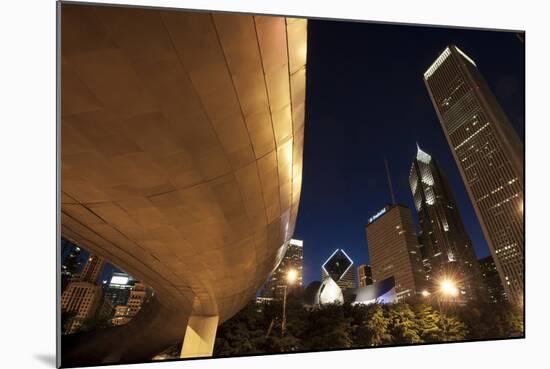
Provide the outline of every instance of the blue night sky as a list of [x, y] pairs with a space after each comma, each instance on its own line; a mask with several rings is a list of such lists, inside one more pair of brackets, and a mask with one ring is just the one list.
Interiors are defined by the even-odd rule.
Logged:
[[478, 259], [489, 254], [485, 240], [423, 82], [423, 73], [450, 42], [454, 43], [474, 60], [523, 141], [524, 137], [524, 45], [513, 32], [482, 31], [312, 20], [309, 24], [307, 87], [303, 177], [301, 201], [294, 238], [304, 239], [304, 285], [320, 278], [320, 266], [335, 248], [343, 248], [357, 265], [369, 261], [365, 229], [367, 219], [389, 202], [390, 198], [385, 172], [384, 157], [388, 159], [397, 201], [414, 209], [408, 182], [409, 169], [416, 152], [416, 142], [439, 162], [448, 178], [467, 230], [473, 242]]

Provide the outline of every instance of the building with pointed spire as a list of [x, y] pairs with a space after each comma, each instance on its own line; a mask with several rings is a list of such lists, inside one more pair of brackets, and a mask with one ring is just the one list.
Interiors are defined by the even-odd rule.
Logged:
[[479, 71], [475, 61], [454, 45], [449, 45], [436, 59], [424, 74], [424, 81], [430, 97], [453, 156], [458, 167], [507, 295], [511, 302], [522, 305], [524, 292], [524, 217], [523, 211], [524, 197], [524, 167], [523, 144]]
[[438, 280], [451, 278], [456, 281], [462, 296], [468, 299], [476, 298], [480, 291], [480, 279], [479, 267], [472, 243], [466, 231], [448, 181], [436, 160], [430, 155], [421, 149], [417, 142], [416, 158], [412, 161], [409, 177], [409, 184], [418, 216], [420, 229], [419, 240], [421, 254], [428, 282], [427, 287], [434, 287]]

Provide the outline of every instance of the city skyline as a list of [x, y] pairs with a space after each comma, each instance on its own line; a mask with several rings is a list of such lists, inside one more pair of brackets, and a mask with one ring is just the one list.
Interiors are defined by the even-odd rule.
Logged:
[[[522, 218], [505, 210], [518, 204], [517, 180], [523, 184], [521, 156], [497, 148], [511, 142], [499, 130], [515, 131], [504, 115], [509, 115], [523, 138], [523, 42], [512, 33], [305, 19], [282, 17], [63, 4], [63, 87], [61, 169], [61, 234], [65, 246], [61, 270], [68, 285], [62, 292], [63, 364], [137, 362], [170, 355], [180, 359], [261, 352], [274, 352], [454, 341], [522, 336], [524, 330], [519, 291], [518, 267], [524, 265], [516, 250], [523, 249]], [[483, 172], [481, 192], [476, 189], [464, 160], [495, 170], [495, 179]], [[247, 320], [244, 339], [251, 344], [232, 346], [241, 339], [232, 333], [239, 319]], [[501, 304], [495, 269], [503, 283], [514, 284]], [[473, 137], [475, 154], [464, 156], [461, 147]], [[490, 88], [485, 87], [477, 70], [487, 73]], [[318, 320], [325, 333], [310, 335]], [[477, 66], [475, 70], [458, 71], [466, 63]], [[487, 330], [475, 321], [494, 321]], [[485, 260], [481, 275], [476, 258]], [[333, 332], [345, 339], [338, 344]], [[455, 138], [456, 127], [465, 134]], [[491, 143], [498, 149], [485, 152]], [[507, 108], [503, 113], [495, 99]], [[112, 345], [124, 340], [124, 348]], [[490, 249], [494, 263], [486, 258]], [[392, 310], [402, 316], [395, 321]]]
[[[311, 20], [310, 33], [316, 36], [309, 41], [308, 87], [306, 122], [308, 129], [304, 146], [304, 172], [301, 204], [294, 237], [306, 240], [308, 245], [304, 250], [304, 285], [318, 279], [318, 268], [324, 261], [322, 256], [337, 248], [343, 248], [357, 264], [369, 263], [367, 243], [365, 239], [364, 228], [370, 217], [391, 200], [384, 165], [387, 156], [397, 203], [405, 204], [412, 209], [414, 205], [408, 181], [410, 158], [416, 154], [416, 143], [438, 158], [440, 165], [447, 175], [467, 232], [471, 239], [478, 259], [489, 255], [489, 250], [423, 82], [423, 73], [449, 43], [456, 43], [475, 60], [520, 137], [524, 135], [523, 81], [524, 75], [523, 45], [514, 33], [413, 27]], [[363, 48], [354, 47], [357, 37], [366, 40]], [[355, 61], [340, 68], [342, 59]], [[399, 109], [391, 108], [394, 102], [403, 106]], [[335, 75], [327, 73], [330, 69], [340, 71]], [[401, 87], [394, 89], [387, 88], [392, 83]], [[418, 226], [417, 214], [413, 211], [413, 218]], [[492, 44], [494, 48], [486, 49], [486, 44]], [[339, 132], [333, 132], [333, 127], [338, 127]], [[386, 43], [398, 46], [389, 48]], [[323, 101], [333, 101], [327, 106]], [[326, 199], [319, 203], [318, 198]]]
[[[398, 160], [390, 160], [389, 167], [397, 200], [413, 209], [415, 204], [408, 188], [408, 172], [397, 169], [408, 166], [411, 156], [416, 154], [417, 143], [429, 150], [435, 147], [442, 157], [441, 163], [445, 172], [450, 174], [451, 189], [457, 193], [457, 203], [460, 211], [463, 215], [467, 234], [471, 237], [477, 258], [479, 260], [490, 255], [488, 247], [463, 185], [459, 180], [458, 169], [454, 163], [435, 113], [432, 112], [428, 127], [421, 125], [423, 129], [435, 130], [436, 141], [423, 140], [423, 137], [419, 134], [408, 140], [409, 146], [401, 148], [405, 154], [398, 155]], [[368, 171], [367, 188], [384, 197], [384, 202], [367, 202], [362, 210], [353, 212], [355, 222], [359, 218], [364, 220], [363, 226], [349, 233], [343, 232], [329, 238], [353, 239], [353, 242], [339, 241], [330, 244], [324, 243], [322, 248], [330, 251], [335, 248], [344, 248], [358, 264], [369, 264], [368, 245], [364, 236], [361, 232], [371, 216], [387, 202], [391, 201], [384, 164], [385, 152], [381, 152], [374, 170]], [[318, 245], [312, 237], [304, 251], [303, 287], [318, 279], [318, 271], [323, 262], [322, 252], [316, 252]], [[510, 92], [503, 92], [498, 89], [494, 92], [497, 97], [508, 96], [502, 105], [507, 114], [512, 112], [511, 121], [521, 139], [524, 133], [521, 120], [524, 117], [517, 113], [518, 107], [510, 102]], [[343, 22], [327, 21], [320, 22], [310, 21], [310, 27], [320, 27], [319, 32], [328, 32], [328, 28], [333, 29], [344, 28], [340, 32], [351, 32], [345, 28], [358, 29], [355, 25]], [[508, 46], [523, 47], [513, 33], [500, 33], [489, 31], [481, 31], [490, 35], [485, 37], [499, 39]], [[305, 239], [308, 233], [307, 226], [303, 226], [305, 216], [299, 212], [294, 238]], [[99, 279], [107, 282], [113, 274], [122, 270], [107, 262]], [[416, 90], [420, 94], [424, 94], [424, 109], [433, 109], [420, 79]], [[429, 31], [454, 34], [469, 34], [471, 30], [455, 30], [437, 29]], [[500, 77], [489, 68], [487, 78], [489, 85]], [[410, 26], [376, 26], [402, 29], [402, 33], [411, 28]], [[417, 211], [413, 211], [413, 217], [417, 231], [419, 231]], [[508, 74], [509, 78], [523, 78], [522, 71], [515, 71], [513, 77]], [[445, 45], [441, 44], [438, 49], [432, 49], [432, 56], [436, 56]], [[486, 56], [478, 62], [483, 66], [483, 61], [493, 59]], [[518, 90], [522, 90], [523, 84], [516, 81]], [[430, 64], [426, 64], [419, 70], [421, 74]], [[312, 99], [309, 93], [306, 99], [310, 105]], [[513, 95], [521, 95], [523, 91], [516, 91]], [[305, 177], [303, 187], [310, 181]], [[373, 27], [373, 24], [361, 24], [366, 27]], [[304, 155], [308, 154], [308, 145], [306, 145]], [[302, 209], [303, 198], [300, 205], [300, 212]], [[508, 72], [514, 72], [510, 66]], [[312, 57], [310, 63], [316, 62]], [[306, 124], [308, 119], [308, 114], [306, 114]], [[472, 55], [478, 60], [477, 55]], [[367, 140], [370, 144], [373, 140]]]

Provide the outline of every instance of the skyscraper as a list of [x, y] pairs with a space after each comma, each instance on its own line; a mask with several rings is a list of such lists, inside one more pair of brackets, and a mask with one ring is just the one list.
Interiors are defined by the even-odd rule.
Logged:
[[81, 267], [81, 249], [62, 238], [63, 247], [67, 247], [67, 252], [61, 266], [61, 293], [65, 290], [71, 280], [76, 279], [79, 271]]
[[[287, 249], [285, 255], [278, 266], [272, 274], [268, 281], [265, 285], [261, 293], [262, 297], [271, 298], [281, 297], [283, 292], [282, 286], [287, 286], [287, 292], [289, 292], [293, 289], [303, 287], [303, 278], [302, 274], [303, 270], [303, 241], [301, 240], [291, 239], [288, 243]], [[293, 271], [295, 274], [295, 279], [292, 284], [288, 284], [287, 279], [289, 271]]]
[[476, 298], [480, 282], [479, 267], [471, 241], [466, 232], [450, 187], [446, 177], [435, 159], [425, 152], [417, 144], [417, 151], [416, 156], [412, 163], [409, 176], [409, 183], [418, 215], [421, 232], [420, 239], [422, 260], [424, 265], [428, 264], [427, 270], [427, 279], [433, 283], [439, 278], [454, 278], [463, 294], [468, 298]]
[[355, 281], [356, 277], [352, 259], [347, 255], [343, 249], [336, 249], [332, 254], [325, 262], [322, 266], [321, 271], [321, 276], [323, 281], [328, 278], [332, 279], [344, 293], [347, 290], [356, 288], [356, 283]]
[[75, 281], [70, 283], [62, 294], [61, 301], [61, 306], [62, 312], [71, 314], [72, 316], [63, 329], [63, 334], [71, 334], [78, 331], [86, 319], [89, 319], [95, 316], [101, 303], [102, 294], [101, 287], [84, 281]]
[[370, 265], [366, 264], [362, 264], [357, 267], [357, 270], [359, 287], [365, 287], [373, 283], [372, 278], [371, 268]]
[[479, 221], [504, 287], [510, 300], [518, 304], [523, 301], [524, 235], [523, 212], [524, 190], [523, 167], [523, 145], [517, 134], [478, 70], [476, 63], [456, 46], [450, 45], [440, 55], [424, 74], [424, 81]]
[[104, 258], [93, 254], [90, 254], [82, 271], [80, 275], [80, 280], [85, 282], [96, 283], [98, 278], [102, 271], [105, 263]]
[[481, 274], [489, 301], [493, 303], [497, 303], [501, 302], [505, 300], [505, 293], [502, 285], [494, 262], [491, 256], [487, 256], [479, 261], [480, 268]]
[[370, 218], [366, 228], [369, 256], [373, 282], [378, 282], [393, 276], [395, 280], [396, 291], [398, 300], [413, 296], [421, 291], [424, 286], [425, 279], [424, 272], [419, 253], [417, 239], [410, 209], [403, 205], [398, 204], [387, 205]]
[[79, 279], [71, 280], [63, 292], [61, 298], [61, 308], [63, 312], [72, 314], [72, 317], [65, 327], [63, 333], [68, 334], [74, 333], [78, 331], [85, 320], [94, 317], [98, 311], [98, 309], [104, 305], [102, 300], [103, 296], [101, 286], [97, 285], [96, 282], [103, 268], [104, 262], [103, 258], [90, 254], [84, 266]]

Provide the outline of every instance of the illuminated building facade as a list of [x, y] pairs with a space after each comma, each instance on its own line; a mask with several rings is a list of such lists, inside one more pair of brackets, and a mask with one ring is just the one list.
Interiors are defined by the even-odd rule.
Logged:
[[480, 282], [479, 267], [472, 243], [466, 231], [461, 218], [449, 184], [446, 177], [435, 159], [425, 152], [417, 144], [417, 154], [412, 163], [409, 176], [409, 183], [418, 216], [421, 233], [419, 237], [422, 260], [428, 281], [437, 281], [438, 278], [453, 277], [457, 282], [462, 294], [468, 299], [476, 297]]
[[496, 303], [502, 302], [506, 299], [506, 295], [497, 271], [493, 258], [489, 255], [479, 261], [481, 276], [482, 276], [483, 284], [486, 289], [486, 293], [489, 302]]
[[356, 277], [352, 259], [349, 257], [343, 249], [336, 249], [330, 257], [325, 262], [322, 266], [321, 277], [323, 281], [329, 278], [333, 280], [341, 289], [344, 292], [349, 289], [356, 288]]
[[93, 254], [90, 254], [82, 271], [80, 275], [80, 280], [85, 282], [96, 283], [103, 269], [105, 262], [104, 258]]
[[114, 315], [112, 319], [111, 318], [111, 323], [115, 326], [119, 326], [128, 323], [131, 319], [129, 316], [129, 307], [126, 305], [119, 305], [114, 308]]
[[123, 325], [129, 322], [132, 318], [136, 316], [140, 310], [143, 304], [147, 299], [150, 295], [150, 291], [144, 283], [136, 282], [133, 286], [128, 299], [126, 305], [120, 305], [115, 307], [115, 312], [111, 322], [114, 325]]
[[[261, 293], [262, 297], [271, 298], [280, 298], [284, 292], [283, 286], [287, 285], [287, 292], [303, 286], [303, 279], [302, 275], [303, 267], [303, 240], [291, 239], [288, 243], [287, 249], [283, 258], [280, 263], [271, 276]], [[287, 278], [289, 271], [294, 271], [296, 277], [292, 284], [287, 283]]]
[[131, 276], [126, 273], [118, 272], [114, 272], [104, 294], [106, 299], [110, 301], [113, 307], [121, 305], [126, 305], [132, 289], [134, 281]]
[[80, 328], [85, 320], [94, 317], [101, 303], [102, 293], [101, 287], [85, 281], [74, 281], [69, 284], [61, 296], [61, 308], [62, 312], [70, 313], [74, 314], [68, 323], [64, 328], [63, 334], [71, 334], [77, 332]]
[[362, 264], [357, 267], [358, 283], [360, 288], [361, 287], [365, 287], [373, 283], [372, 278], [371, 268], [370, 265], [366, 264]]
[[502, 109], [481, 75], [474, 61], [454, 45], [450, 45], [440, 55], [424, 74], [424, 81], [454, 158], [457, 164], [505, 289], [510, 301], [519, 305], [523, 300], [524, 234], [523, 204], [524, 200], [523, 158], [523, 145]]
[[357, 288], [347, 289], [345, 295], [341, 289], [332, 278], [326, 278], [323, 282], [315, 281], [309, 284], [305, 291], [303, 300], [306, 307], [314, 307], [325, 304], [344, 303], [344, 295], [351, 305], [362, 304], [366, 305], [374, 303], [379, 303], [383, 304], [397, 302], [397, 296], [395, 286], [395, 280], [392, 276], [381, 281]]
[[71, 281], [76, 279], [78, 277], [78, 273], [81, 267], [81, 249], [68, 241], [62, 238], [62, 247], [68, 250], [61, 266], [61, 291], [63, 292]]
[[395, 280], [392, 276], [385, 279], [353, 290], [354, 299], [351, 303], [352, 305], [359, 304], [367, 305], [375, 303], [381, 304], [385, 304], [397, 302], [397, 296], [395, 286]]
[[417, 239], [410, 209], [403, 205], [397, 204], [387, 205], [374, 216], [370, 218], [366, 228], [369, 256], [373, 282], [378, 282], [393, 276], [395, 280], [396, 295], [399, 300], [411, 297], [420, 292], [424, 286], [425, 277], [418, 247]]
[[[85, 320], [94, 317], [98, 311], [98, 307], [103, 306], [103, 295], [101, 286], [97, 285], [96, 282], [104, 266], [104, 259], [95, 255], [90, 255], [78, 279], [71, 281], [63, 292], [61, 298], [61, 309], [63, 312], [72, 313], [73, 315], [66, 326], [62, 327], [64, 334], [71, 334], [77, 332], [80, 328]], [[102, 308], [101, 311], [107, 310]]]

